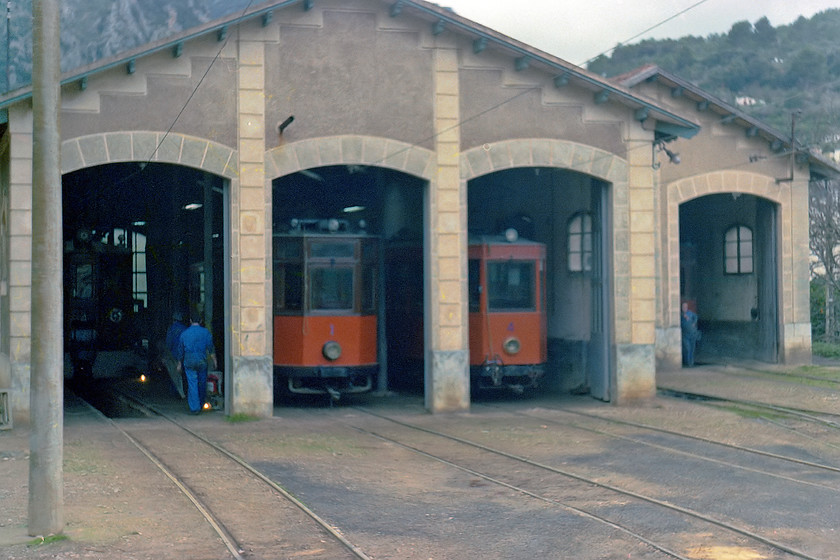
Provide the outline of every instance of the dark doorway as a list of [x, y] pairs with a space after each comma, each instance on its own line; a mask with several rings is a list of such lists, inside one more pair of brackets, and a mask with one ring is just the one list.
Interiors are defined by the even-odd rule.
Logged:
[[728, 193], [705, 196], [685, 203], [680, 207], [680, 300], [698, 313], [702, 338], [698, 346], [697, 359], [699, 363], [721, 363], [741, 359], [776, 362], [778, 358], [778, 245], [777, 206], [766, 199], [739, 193]]

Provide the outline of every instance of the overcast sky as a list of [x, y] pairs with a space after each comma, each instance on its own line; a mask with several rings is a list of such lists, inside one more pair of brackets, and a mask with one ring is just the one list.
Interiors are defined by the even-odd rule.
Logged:
[[[726, 33], [735, 22], [746, 20], [753, 23], [765, 15], [773, 26], [785, 25], [793, 22], [801, 15], [809, 18], [816, 13], [831, 8], [840, 8], [840, 0], [567, 0], [435, 0], [439, 5], [453, 8], [458, 14], [573, 63], [581, 64], [622, 42], [635, 43], [646, 38], [677, 38], [689, 35], [705, 37], [713, 33]], [[632, 37], [688, 9], [689, 10], [640, 37], [627, 41]]]

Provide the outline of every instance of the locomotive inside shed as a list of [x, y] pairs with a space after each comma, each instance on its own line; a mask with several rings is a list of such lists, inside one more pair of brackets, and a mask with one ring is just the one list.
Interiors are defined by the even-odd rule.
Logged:
[[[66, 291], [65, 323], [66, 379], [148, 376], [166, 377], [161, 358], [164, 337], [174, 312], [200, 307], [208, 317], [220, 364], [225, 364], [225, 181], [220, 177], [186, 167], [151, 162], [111, 164], [83, 169], [63, 176]], [[591, 390], [593, 368], [592, 350], [604, 349], [608, 343], [593, 336], [596, 314], [610, 311], [593, 303], [604, 287], [594, 280], [593, 262], [603, 250], [593, 236], [593, 219], [605, 199], [605, 185], [586, 175], [558, 169], [527, 167], [495, 172], [470, 180], [466, 188], [469, 236], [498, 234], [514, 228], [521, 238], [546, 245], [544, 298], [548, 352], [540, 391]], [[424, 253], [426, 183], [422, 179], [379, 166], [337, 165], [311, 168], [273, 180], [272, 225], [275, 236], [289, 231], [294, 220], [337, 220], [382, 241], [381, 253], [376, 261], [376, 372], [370, 391], [392, 390], [420, 394], [424, 391], [424, 329], [399, 320], [402, 316], [424, 314]], [[411, 282], [399, 278], [399, 263], [388, 258], [388, 247], [414, 246], [401, 255], [411, 261]], [[100, 298], [95, 307], [82, 301], [86, 288]], [[112, 351], [117, 346], [130, 360], [116, 359]], [[107, 299], [118, 285], [119, 298]], [[275, 379], [275, 389], [287, 381]]]
[[164, 364], [164, 339], [174, 313], [181, 313], [186, 321], [191, 310], [201, 311], [214, 338], [219, 364], [225, 364], [224, 323], [224, 208], [223, 181], [219, 177], [187, 167], [147, 162], [100, 165], [65, 174], [62, 180], [63, 195], [65, 380], [94, 392], [114, 379], [135, 379], [175, 385], [175, 380]]

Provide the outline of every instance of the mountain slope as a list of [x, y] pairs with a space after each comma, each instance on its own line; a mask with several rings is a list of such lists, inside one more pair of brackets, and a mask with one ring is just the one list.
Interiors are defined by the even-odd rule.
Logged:
[[774, 28], [765, 17], [752, 24], [746, 21], [736, 22], [727, 34], [714, 34], [704, 38], [691, 36], [675, 40], [647, 40], [636, 44], [617, 46], [610, 57], [602, 56], [587, 66], [590, 70], [608, 77], [615, 76], [648, 63], [653, 63], [692, 82], [780, 130], [789, 130], [792, 113], [797, 112], [797, 141], [830, 153], [840, 149], [840, 44], [836, 39], [840, 34], [840, 9], [831, 9], [817, 14], [809, 19], [802, 17], [790, 25]]

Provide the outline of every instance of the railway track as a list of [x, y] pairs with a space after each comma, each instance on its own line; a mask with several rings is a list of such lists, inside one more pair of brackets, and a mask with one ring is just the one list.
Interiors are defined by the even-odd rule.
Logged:
[[840, 415], [823, 411], [818, 411], [743, 399], [738, 399], [675, 389], [665, 388], [659, 388], [658, 393], [663, 396], [731, 406], [736, 406], [746, 410], [768, 411], [823, 425], [836, 429], [840, 429]]
[[[332, 524], [346, 529], [346, 544], [322, 532], [309, 547], [313, 558], [366, 558], [350, 541], [362, 543], [372, 558], [509, 557], [534, 545], [535, 557], [570, 557], [703, 560], [714, 558], [829, 560], [835, 556], [830, 537], [811, 540], [807, 535], [829, 534], [840, 520], [831, 517], [840, 487], [840, 468], [828, 452], [824, 459], [738, 445], [665, 427], [598, 415], [599, 407], [524, 407], [513, 404], [473, 406], [480, 416], [407, 416], [403, 408], [350, 407], [283, 411], [284, 419], [267, 420], [259, 435], [245, 446], [230, 437], [220, 445], [191, 427], [203, 424], [169, 417], [144, 404], [146, 412], [165, 418], [153, 429], [136, 420], [117, 422], [130, 438], [149, 449], [149, 458], [173, 472], [211, 515], [206, 523], [222, 527], [218, 540], [232, 558], [287, 557], [277, 553], [278, 543], [266, 542], [271, 525], [288, 524], [289, 508], [272, 520], [254, 520], [235, 503], [257, 503], [271, 492], [273, 501], [287, 501], [265, 485], [281, 479], [289, 495], [303, 493], [311, 510], [329, 512]], [[282, 448], [284, 430], [312, 430], [312, 422], [354, 447], [383, 455], [383, 482], [360, 478], [345, 447], [318, 465], [308, 460], [305, 473], [273, 450]], [[208, 464], [215, 477], [255, 479], [236, 488], [236, 495], [221, 493], [210, 477], [189, 472], [194, 464]], [[184, 438], [164, 449], [156, 435], [175, 424]], [[408, 471], [403, 457], [398, 473], [387, 470], [396, 448], [411, 458]], [[412, 488], [398, 493], [390, 476], [404, 477]], [[738, 494], [750, 492], [749, 508], [739, 507]], [[476, 536], [452, 529], [447, 523], [476, 530]], [[251, 462], [243, 460], [226, 449], [239, 449]], [[240, 461], [261, 468], [246, 472]], [[477, 552], [506, 550], [497, 557]], [[800, 504], [789, 512], [784, 499]], [[505, 529], [512, 523], [517, 529], [509, 536]], [[307, 506], [287, 505], [301, 513]], [[482, 536], [503, 544], [481, 542]], [[587, 544], [570, 543], [585, 536]], [[254, 508], [268, 512], [271, 504]], [[311, 517], [304, 523], [314, 532]]]
[[[620, 426], [640, 429], [630, 435], [624, 433], [569, 420], [562, 420], [547, 414], [529, 413], [497, 406], [495, 408], [523, 417], [565, 428], [598, 434], [617, 440], [621, 440], [642, 446], [726, 467], [730, 469], [758, 473], [771, 477], [804, 485], [817, 487], [833, 492], [840, 492], [840, 476], [835, 485], [799, 478], [802, 474], [801, 467], [807, 467], [820, 474], [825, 472], [840, 475], [840, 466], [830, 464], [741, 445], [642, 423], [616, 419], [574, 409], [558, 407], [546, 408], [547, 412], [590, 419], [613, 427]], [[753, 455], [774, 460], [771, 468], [756, 468], [750, 465]], [[685, 440], [705, 445], [701, 450], [686, 448]], [[649, 434], [657, 434], [656, 438], [651, 438]]]
[[[702, 507], [680, 504], [679, 501], [690, 504], [693, 500], [672, 500], [654, 495], [651, 491], [634, 489], [632, 484], [607, 482], [611, 478], [617, 478], [616, 473], [601, 476], [541, 460], [535, 460], [487, 443], [392, 418], [361, 407], [359, 410], [390, 424], [374, 429], [353, 424], [353, 428], [369, 435], [403, 447], [423, 456], [521, 494], [584, 517], [621, 533], [626, 538], [638, 540], [660, 553], [673, 558], [688, 558], [686, 538], [696, 538], [694, 549], [719, 547], [723, 546], [733, 550], [753, 549], [759, 558], [796, 558], [807, 559], [828, 558], [773, 537], [772, 531], [757, 530], [755, 520], [737, 519], [725, 511], [707, 511]], [[731, 463], [713, 460], [725, 468], [741, 468], [752, 477], [772, 477], [794, 486], [813, 486], [816, 492], [837, 492], [838, 488], [754, 469], [746, 469]], [[648, 525], [643, 520], [662, 519], [663, 511], [668, 518], [669, 531], [663, 532], [658, 524]], [[524, 479], [539, 479], [539, 485], [512, 482]], [[625, 515], [628, 508], [638, 513], [630, 519]], [[602, 504], [623, 504], [616, 509]], [[536, 472], [532, 475], [523, 474], [526, 468]], [[536, 471], [554, 476], [537, 476]], [[472, 454], [465, 452], [465, 447], [474, 450]], [[836, 474], [836, 469], [828, 467], [832, 474]], [[703, 461], [711, 460], [706, 457], [697, 457]]]
[[[238, 560], [253, 558], [287, 558], [304, 555], [309, 558], [370, 560], [368, 556], [331, 525], [294, 496], [254, 466], [191, 428], [184, 423], [141, 400], [123, 393], [119, 396], [142, 415], [153, 415], [165, 419], [167, 424], [146, 425], [143, 421], [114, 421], [89, 405], [103, 420], [109, 423], [153, 464], [194, 507], [212, 529], [218, 539], [216, 548], [224, 547], [228, 557]], [[218, 483], [220, 479], [238, 481], [232, 489]], [[161, 437], [163, 430], [167, 432], [166, 437]], [[166, 425], [178, 427], [174, 431]]]

